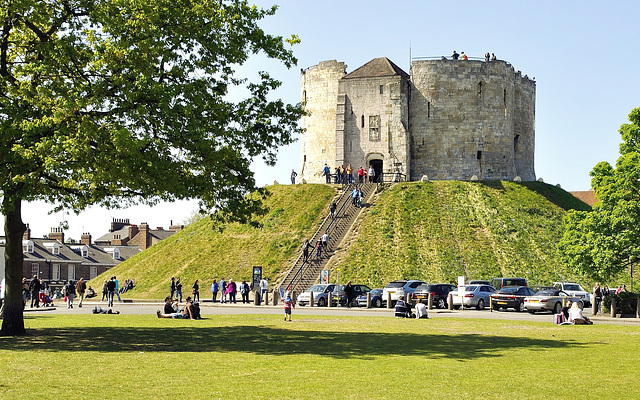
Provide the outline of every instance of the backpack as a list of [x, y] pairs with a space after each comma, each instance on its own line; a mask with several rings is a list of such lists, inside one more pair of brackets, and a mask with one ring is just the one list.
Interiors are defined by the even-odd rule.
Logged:
[[202, 319], [201, 315], [200, 310], [199, 302], [193, 302], [192, 305], [192, 310], [193, 318], [196, 319]]

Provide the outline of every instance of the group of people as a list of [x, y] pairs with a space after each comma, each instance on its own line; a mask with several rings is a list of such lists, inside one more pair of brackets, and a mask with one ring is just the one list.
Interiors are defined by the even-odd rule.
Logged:
[[196, 319], [201, 319], [199, 303], [192, 300], [191, 296], [187, 296], [184, 308], [180, 309], [178, 300], [168, 296], [165, 299], [165, 303], [163, 311], [157, 310], [157, 317], [160, 318], [187, 319], [195, 320]]
[[[595, 302], [593, 306], [597, 311], [597, 313], [602, 313], [602, 302], [606, 297], [611, 295], [612, 290], [606, 285], [601, 287], [599, 282], [597, 282], [594, 287], [592, 292], [594, 296]], [[618, 295], [622, 292], [628, 292], [625, 284], [621, 285], [615, 290], [613, 292], [614, 295]]]
[[578, 302], [573, 302], [569, 299], [562, 309], [562, 315], [566, 324], [583, 324], [590, 325], [594, 323], [587, 317], [583, 315], [582, 310], [579, 306]]
[[[346, 168], [342, 165], [335, 167], [334, 174], [331, 174], [331, 168], [325, 163], [321, 176], [325, 177], [327, 183], [331, 183], [331, 178], [333, 177], [334, 183], [348, 183], [350, 184], [355, 182], [354, 169], [350, 163]], [[367, 172], [361, 165], [357, 172], [359, 183], [365, 183], [367, 180], [371, 183], [376, 182], [376, 172], [371, 164]], [[292, 170], [292, 184], [294, 180]]]
[[[246, 304], [250, 303], [249, 295], [253, 288], [245, 279], [239, 284], [232, 279], [226, 281], [223, 276], [220, 280], [214, 279], [211, 284], [212, 303], [218, 302], [218, 295], [220, 303], [237, 303], [236, 297], [238, 292], [241, 294], [242, 303]], [[180, 277], [171, 277], [170, 286], [170, 298], [173, 302], [174, 298], [178, 303], [182, 303], [182, 285]], [[197, 278], [192, 287], [192, 293], [193, 299], [190, 295], [187, 299], [191, 299], [197, 303], [200, 301], [200, 284]], [[261, 303], [264, 299], [264, 296], [268, 289], [268, 280], [264, 276], [259, 283], [260, 289]]]
[[[109, 280], [103, 280], [102, 297], [101, 302], [105, 302], [104, 301], [106, 297], [108, 304], [108, 306], [112, 308], [114, 299], [117, 295], [118, 302], [122, 302], [120, 295], [120, 289], [119, 282], [116, 276], [112, 276]], [[133, 288], [133, 280], [130, 280], [131, 288]]]
[[315, 258], [319, 260], [322, 256], [323, 249], [326, 252], [328, 248], [329, 234], [326, 232], [316, 241], [315, 246], [311, 244], [309, 240], [304, 240], [302, 246], [301, 246], [303, 258], [303, 262], [308, 262], [310, 255], [315, 249]]
[[[451, 56], [453, 60], [468, 60], [468, 56], [463, 52], [462, 51], [459, 55], [454, 49], [452, 56]], [[494, 53], [491, 53], [491, 55], [488, 51], [485, 55], [485, 62], [496, 61], [497, 59]], [[445, 55], [441, 58], [446, 61], [446, 59]]]

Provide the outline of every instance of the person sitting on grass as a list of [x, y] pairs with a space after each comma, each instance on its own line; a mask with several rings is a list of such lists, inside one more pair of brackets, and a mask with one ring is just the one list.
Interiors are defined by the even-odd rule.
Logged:
[[574, 301], [569, 311], [569, 322], [573, 323], [574, 324], [585, 324], [589, 325], [594, 323], [590, 320], [590, 319], [584, 316], [583, 317], [582, 311], [579, 307], [578, 303]]
[[96, 293], [94, 289], [90, 286], [89, 286], [86, 293], [85, 298], [91, 298], [96, 297]]
[[194, 320], [193, 311], [193, 307], [190, 295], [189, 297], [186, 298], [186, 304], [183, 310], [178, 312], [170, 313], [163, 313], [159, 310], [157, 310], [157, 317], [160, 318], [187, 319]]
[[116, 310], [115, 311], [110, 308], [108, 309], [104, 309], [102, 308], [98, 305], [96, 305], [92, 311], [93, 314], [120, 314], [120, 311]]
[[398, 318], [409, 318], [413, 317], [410, 307], [404, 300], [404, 296], [401, 296], [397, 302], [396, 301], [395, 312], [395, 317]]
[[416, 318], [419, 319], [423, 318], [425, 319], [429, 319], [428, 314], [427, 308], [425, 304], [421, 302], [418, 302], [415, 306], [415, 310]]

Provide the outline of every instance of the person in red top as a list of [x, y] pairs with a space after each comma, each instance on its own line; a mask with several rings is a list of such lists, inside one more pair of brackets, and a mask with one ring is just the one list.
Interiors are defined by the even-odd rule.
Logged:
[[363, 183], [365, 174], [365, 172], [361, 165], [358, 171], [359, 183]]
[[285, 297], [283, 301], [284, 308], [285, 314], [284, 320], [287, 321], [287, 317], [288, 317], [288, 321], [291, 321], [291, 314], [292, 306], [294, 309], [295, 305], [294, 302], [290, 295], [290, 294], [289, 290], [285, 293]]

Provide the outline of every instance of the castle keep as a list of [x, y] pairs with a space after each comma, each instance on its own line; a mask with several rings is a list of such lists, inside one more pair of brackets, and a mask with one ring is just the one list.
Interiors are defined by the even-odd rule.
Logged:
[[500, 60], [487, 62], [471, 60], [412, 60], [410, 75], [385, 57], [375, 59], [347, 74], [345, 64], [334, 60], [322, 62], [301, 72], [301, 95], [308, 114], [301, 121], [306, 130], [301, 139], [302, 166], [299, 175], [308, 182], [325, 182], [321, 174], [325, 163], [333, 170], [336, 166], [352, 164], [354, 170], [372, 165], [377, 174], [399, 172], [405, 174], [408, 180], [420, 180], [425, 175], [430, 179], [456, 180], [483, 179], [513, 180], [516, 176], [523, 180], [535, 180], [534, 161], [535, 133], [535, 82], [514, 69], [509, 63]]

